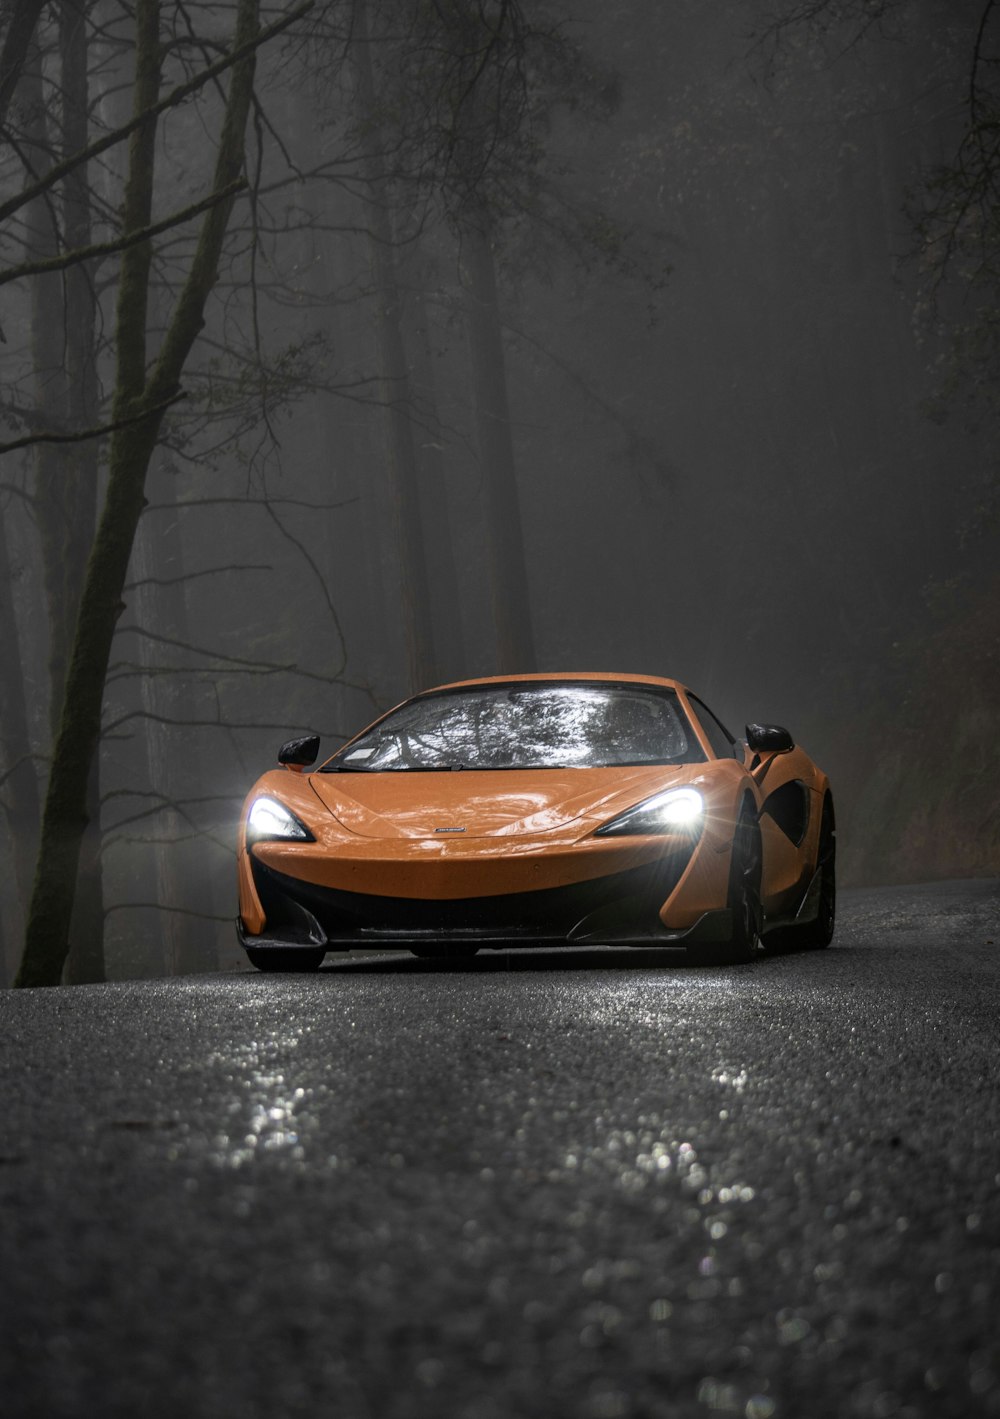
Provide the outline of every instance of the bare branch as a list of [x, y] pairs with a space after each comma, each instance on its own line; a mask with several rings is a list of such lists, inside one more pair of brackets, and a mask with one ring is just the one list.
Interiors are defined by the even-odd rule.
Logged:
[[131, 625], [117, 628], [120, 634], [136, 634], [145, 639], [177, 648], [234, 666], [247, 668], [261, 674], [283, 673], [296, 675], [319, 682], [325, 685], [340, 684], [353, 689], [363, 690], [367, 688], [345, 680], [338, 674], [329, 675], [303, 669], [292, 662], [286, 664], [256, 661], [248, 658], [229, 655], [146, 630], [140, 626]]
[[156, 901], [144, 901], [140, 902], [127, 902], [115, 903], [105, 908], [105, 916], [109, 916], [112, 912], [132, 909], [136, 910], [147, 909], [154, 910], [159, 913], [169, 912], [208, 921], [215, 921], [228, 923], [232, 921], [232, 917], [198, 911], [194, 909], [176, 906]]
[[269, 508], [275, 505], [279, 505], [326, 511], [335, 510], [354, 504], [359, 500], [356, 496], [344, 500], [328, 503], [289, 498], [257, 498], [217, 496], [207, 498], [189, 499], [163, 503], [148, 503], [143, 512], [162, 511], [173, 512], [180, 509], [198, 508], [215, 505], [239, 505], [258, 506]]
[[33, 513], [41, 501], [39, 497], [23, 488], [11, 483], [0, 482], [0, 493], [8, 494], [18, 498], [26, 504]]
[[24, 764], [28, 762], [39, 762], [43, 763], [48, 762], [48, 756], [38, 753], [29, 753], [21, 756], [9, 766], [6, 770], [0, 777], [0, 786], [6, 783], [19, 769]]
[[994, 6], [995, 0], [988, 0], [982, 12], [977, 30], [970, 69], [968, 104], [971, 122], [974, 126], [978, 120], [978, 78], [980, 66], [982, 62], [982, 47], [989, 19]]
[[8, 107], [15, 91], [34, 32], [46, 0], [15, 0], [0, 56], [0, 126], [4, 124]]
[[[147, 710], [134, 710], [122, 714], [105, 726], [102, 737], [108, 738], [112, 737], [112, 732], [128, 722], [139, 719], [164, 725], [177, 730], [187, 731], [193, 728], [221, 728], [228, 732], [234, 730], [287, 732], [287, 723], [245, 722], [228, 721], [220, 716], [215, 719], [186, 719], [182, 720]], [[347, 735], [335, 735], [328, 733], [321, 737], [338, 737], [346, 739]]]
[[59, 271], [95, 258], [114, 254], [151, 239], [161, 233], [189, 221], [218, 203], [231, 197], [246, 187], [246, 180], [238, 179], [196, 203], [157, 222], [113, 240], [67, 251], [46, 259], [23, 264], [0, 273], [0, 286], [22, 278]]
[[237, 566], [210, 568], [192, 572], [187, 572], [170, 577], [157, 577], [151, 576], [138, 579], [126, 583], [123, 590], [130, 591], [140, 586], [159, 586], [164, 587], [187, 583], [196, 579], [218, 575], [228, 575], [234, 573], [259, 572], [270, 572], [274, 570], [273, 564], [241, 564]]
[[313, 7], [314, 0], [306, 0], [291, 13], [262, 30], [249, 42], [235, 49], [191, 79], [175, 88], [161, 100], [126, 123], [52, 168], [40, 179], [15, 197], [0, 205], [0, 222], [28, 202], [57, 183], [69, 172], [121, 142], [152, 118], [183, 102], [186, 98], [300, 19]]
[[[213, 660], [255, 669], [259, 668], [258, 662], [242, 657], [228, 655], [222, 652], [208, 649], [175, 638], [162, 635], [134, 625], [118, 627], [118, 634], [136, 634], [147, 640], [181, 649]], [[274, 670], [292, 671], [295, 667], [290, 663], [286, 665], [272, 665], [267, 668]]]
[[142, 421], [187, 398], [185, 391], [180, 391], [169, 398], [134, 415], [90, 429], [66, 434], [51, 432], [27, 435], [15, 441], [0, 444], [0, 455], [26, 447], [41, 444], [72, 444], [95, 438], [101, 437]]
[[184, 798], [176, 798], [165, 794], [158, 790], [148, 789], [119, 788], [103, 792], [101, 796], [102, 805], [113, 799], [126, 797], [131, 798], [155, 798], [161, 801], [152, 812], [164, 808], [182, 811], [190, 805], [221, 802], [235, 802], [234, 794], [224, 794], [202, 795]]

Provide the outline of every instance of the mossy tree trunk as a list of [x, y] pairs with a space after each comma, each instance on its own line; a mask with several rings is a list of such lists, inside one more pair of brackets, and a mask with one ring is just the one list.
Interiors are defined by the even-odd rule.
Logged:
[[[87, 565], [43, 815], [40, 850], [26, 932], [25, 951], [15, 984], [22, 986], [59, 984], [66, 959], [81, 845], [87, 825], [87, 788], [100, 734], [102, 704], [107, 670], [134, 538], [144, 504], [145, 480], [166, 403], [176, 395], [186, 359], [203, 323], [205, 303], [215, 283], [220, 255], [243, 163], [245, 126], [251, 99], [255, 62], [253, 48], [233, 66], [221, 131], [214, 178], [214, 192], [229, 191], [205, 214], [189, 273], [178, 298], [158, 356], [146, 375], [146, 329], [151, 253], [148, 241], [136, 244], [122, 253], [116, 321], [116, 380], [113, 420], [134, 420], [117, 428], [111, 439], [107, 493]], [[123, 210], [124, 231], [134, 232], [149, 224], [153, 194], [156, 118], [152, 116], [131, 134]], [[135, 115], [148, 114], [158, 96], [160, 80], [159, 0], [136, 0]], [[238, 0], [233, 48], [252, 45], [258, 32], [258, 0]]]

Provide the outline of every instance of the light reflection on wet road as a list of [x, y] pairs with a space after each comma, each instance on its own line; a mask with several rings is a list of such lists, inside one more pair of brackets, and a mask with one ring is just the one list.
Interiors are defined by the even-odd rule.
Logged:
[[671, 953], [585, 951], [481, 957], [463, 967], [399, 957], [331, 963], [317, 978], [219, 977], [2, 995], [4, 1125], [0, 1142], [0, 1409], [8, 1418], [333, 1415], [343, 1419], [670, 1419], [723, 1414], [756, 1419], [965, 1419], [1000, 1414], [1000, 1085], [997, 1066], [1000, 882], [853, 893], [833, 950], [781, 956], [750, 968], [688, 969]]

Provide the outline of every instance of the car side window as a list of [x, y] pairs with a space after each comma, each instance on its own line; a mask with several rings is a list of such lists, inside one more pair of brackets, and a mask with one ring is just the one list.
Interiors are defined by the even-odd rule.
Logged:
[[690, 695], [689, 699], [696, 712], [698, 719], [713, 750], [717, 757], [743, 759], [742, 749], [712, 712], [696, 696]]

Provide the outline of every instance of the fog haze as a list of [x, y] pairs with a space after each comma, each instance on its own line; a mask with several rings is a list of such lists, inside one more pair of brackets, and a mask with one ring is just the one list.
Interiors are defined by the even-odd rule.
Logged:
[[[990, 304], [958, 259], [940, 276], [932, 174], [953, 163], [968, 126], [966, 97], [977, 4], [893, 3], [862, 33], [851, 4], [825, 6], [826, 26], [771, 27], [780, 10], [770, 3], [525, 3], [524, 23], [544, 35], [476, 90], [460, 68], [431, 71], [421, 8], [327, 3], [260, 50], [255, 84], [261, 107], [247, 134], [247, 190], [237, 195], [215, 290], [152, 456], [105, 688], [99, 767], [102, 958], [77, 972], [121, 977], [238, 966], [232, 852], [241, 797], [286, 739], [314, 730], [328, 754], [382, 710], [429, 683], [518, 670], [614, 670], [676, 677], [702, 695], [736, 734], [750, 720], [784, 724], [832, 777], [846, 881], [861, 884], [995, 873], [1000, 849], [995, 731], [997, 679], [995, 367], [969, 334]], [[51, 569], [94, 534], [66, 499], [79, 478], [106, 487], [108, 435], [87, 441], [100, 466], [82, 470], [78, 444], [13, 448], [0, 465], [6, 606], [0, 849], [5, 982], [17, 970], [27, 905], [15, 858], [34, 855], [37, 831], [10, 795], [15, 771], [29, 761], [41, 805], [60, 711]], [[70, 417], [50, 400], [69, 337], [45, 355], [42, 285], [66, 322], [64, 277], [31, 273], [2, 287], [5, 436], [11, 443]], [[8, 116], [2, 193], [13, 195], [60, 156], [53, 98], [62, 75], [57, 26], [44, 18]], [[159, 119], [154, 217], [196, 201], [210, 179], [222, 103], [210, 86]], [[99, 5], [87, 7], [92, 140], [130, 112], [132, 22]], [[118, 253], [90, 261], [96, 425], [112, 423]], [[194, 221], [156, 237], [145, 357], [154, 360], [194, 248]], [[113, 240], [126, 166], [122, 144], [87, 166], [94, 239]], [[3, 265], [13, 269], [41, 251], [46, 219], [23, 207], [4, 226]], [[162, 91], [207, 61], [178, 44]], [[192, 12], [205, 35], [228, 36], [229, 16], [207, 5]], [[74, 246], [60, 211], [49, 247]]]

